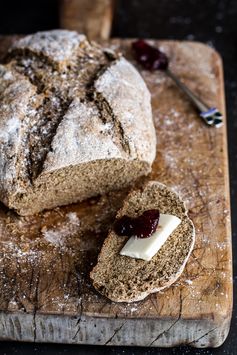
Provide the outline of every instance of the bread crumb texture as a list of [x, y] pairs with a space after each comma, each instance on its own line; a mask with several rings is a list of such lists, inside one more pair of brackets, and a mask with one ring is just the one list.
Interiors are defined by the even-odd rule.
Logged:
[[112, 228], [104, 243], [98, 258], [98, 262], [90, 274], [94, 287], [103, 295], [116, 302], [133, 302], [143, 299], [151, 293], [159, 291], [175, 282], [182, 272], [190, 254], [193, 248], [195, 235], [193, 223], [189, 218], [183, 202], [178, 195], [170, 190], [164, 185], [157, 182], [148, 182], [144, 188], [130, 193], [124, 202], [123, 206], [119, 211], [116, 218], [120, 218], [124, 215], [135, 217], [150, 209], [159, 209], [161, 213], [175, 215], [181, 219], [181, 223], [169, 237], [166, 242], [154, 257], [149, 261], [142, 260], [120, 255], [120, 251], [129, 238], [116, 235]]

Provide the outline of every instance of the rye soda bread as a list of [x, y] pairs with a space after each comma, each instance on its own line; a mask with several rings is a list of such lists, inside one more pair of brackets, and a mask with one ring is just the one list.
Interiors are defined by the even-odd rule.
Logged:
[[145, 210], [154, 209], [159, 209], [160, 213], [175, 215], [181, 219], [181, 223], [174, 232], [170, 235], [165, 243], [154, 257], [149, 261], [142, 260], [120, 255], [120, 251], [128, 239], [128, 237], [117, 236], [112, 228], [104, 243], [98, 258], [98, 263], [93, 269], [90, 274], [91, 279], [94, 286], [101, 294], [116, 302], [135, 302], [143, 299], [150, 294], [161, 290], [169, 286], [176, 281], [182, 272], [193, 248], [195, 237], [195, 230], [192, 222], [189, 218], [184, 203], [177, 194], [171, 191], [164, 185], [154, 181], [146, 183], [144, 188], [131, 192], [124, 202], [123, 206], [118, 212], [116, 218], [120, 218], [125, 215], [132, 217], [142, 214]]
[[94, 195], [102, 194], [110, 190], [124, 187], [150, 172], [152, 163], [155, 157], [156, 138], [152, 118], [149, 92], [142, 78], [133, 66], [121, 56], [88, 41], [85, 36], [67, 30], [55, 30], [47, 32], [40, 32], [23, 38], [14, 43], [5, 57], [4, 64], [0, 65], [0, 200], [10, 208], [15, 209], [20, 215], [30, 215], [42, 210], [83, 200]]

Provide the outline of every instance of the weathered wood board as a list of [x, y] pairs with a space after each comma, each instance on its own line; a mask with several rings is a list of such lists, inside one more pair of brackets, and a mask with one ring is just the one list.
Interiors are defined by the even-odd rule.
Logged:
[[109, 38], [110, 36], [112, 26], [113, 16], [116, 5], [114, 0], [95, 0], [91, 1], [85, 0], [61, 0], [60, 5], [60, 24], [62, 28], [66, 28], [70, 30], [75, 30], [82, 33], [86, 33], [88, 38], [91, 40], [100, 39], [104, 40]]
[[[126, 192], [122, 191], [81, 203], [48, 211], [34, 217], [20, 217], [1, 206], [0, 217], [0, 340], [6, 340], [90, 344], [158, 346], [172, 346], [180, 344], [189, 344], [196, 347], [217, 346], [222, 344], [228, 333], [232, 308], [232, 266], [226, 125], [218, 129], [206, 127], [198, 117], [190, 104], [171, 81], [162, 73], [152, 72], [140, 71], [151, 91], [154, 120], [157, 132], [157, 156], [150, 179], [157, 179], [175, 189], [185, 199], [196, 228], [196, 241], [194, 249], [183, 274], [173, 286], [159, 293], [154, 294], [140, 302], [129, 304], [116, 304], [99, 295], [92, 287], [88, 275], [94, 264], [103, 241]], [[220, 58], [213, 49], [198, 43], [162, 41], [158, 43], [169, 54], [173, 71], [200, 96], [212, 105], [225, 112], [222, 64]], [[111, 40], [109, 45], [113, 48], [121, 50], [128, 59], [132, 60], [129, 40]], [[5, 38], [0, 41], [1, 53], [5, 51], [12, 38]]]

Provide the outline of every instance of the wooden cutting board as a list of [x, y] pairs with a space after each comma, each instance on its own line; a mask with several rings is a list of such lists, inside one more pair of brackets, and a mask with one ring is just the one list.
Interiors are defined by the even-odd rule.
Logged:
[[[232, 309], [232, 266], [226, 125], [218, 129], [205, 126], [189, 103], [173, 83], [160, 72], [150, 73], [139, 69], [152, 94], [153, 115], [158, 139], [157, 156], [150, 179], [156, 179], [168, 185], [180, 194], [185, 201], [196, 228], [196, 241], [194, 249], [183, 274], [172, 287], [148, 297], [143, 301], [131, 304], [116, 304], [99, 295], [92, 287], [88, 275], [94, 264], [106, 234], [127, 191], [116, 192], [81, 203], [48, 211], [34, 217], [20, 217], [1, 206], [0, 215], [0, 339], [5, 340], [89, 344], [157, 346], [172, 346], [180, 344], [189, 344], [196, 347], [217, 346], [222, 344], [228, 333]], [[216, 106], [225, 114], [223, 75], [221, 59], [214, 50], [200, 43], [166, 41], [154, 42], [166, 51], [170, 58], [173, 71], [200, 96], [211, 105]], [[130, 40], [111, 40], [107, 45], [122, 52], [131, 61]], [[4, 52], [12, 40], [12, 36], [0, 40], [0, 51]]]

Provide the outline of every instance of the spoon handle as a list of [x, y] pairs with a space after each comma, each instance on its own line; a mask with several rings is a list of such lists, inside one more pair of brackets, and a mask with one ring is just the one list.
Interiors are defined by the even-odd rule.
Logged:
[[223, 124], [222, 115], [218, 110], [219, 109], [210, 107], [206, 104], [189, 89], [186, 85], [182, 83], [174, 73], [168, 68], [167, 68], [165, 72], [176, 84], [186, 95], [198, 110], [200, 116], [204, 121], [207, 125], [212, 126], [219, 127]]

